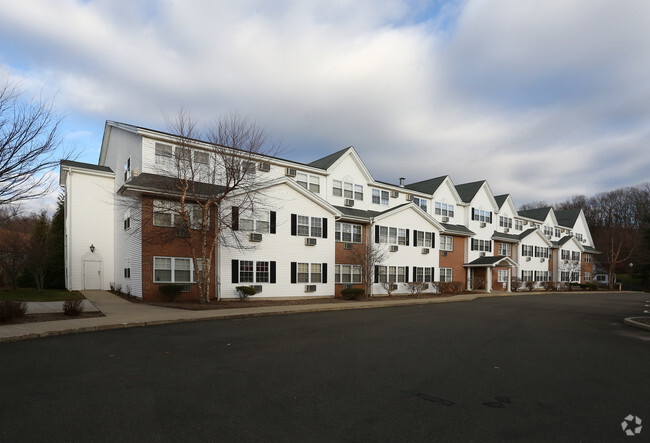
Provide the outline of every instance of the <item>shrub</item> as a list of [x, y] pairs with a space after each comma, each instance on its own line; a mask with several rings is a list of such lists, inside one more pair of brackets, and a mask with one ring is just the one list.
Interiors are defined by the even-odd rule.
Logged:
[[72, 316], [79, 316], [83, 311], [83, 299], [76, 299], [74, 300], [66, 300], [63, 304], [63, 311], [65, 315]]
[[457, 281], [453, 281], [449, 282], [438, 282], [438, 291], [442, 294], [456, 295], [462, 291], [462, 283]]
[[531, 291], [535, 288], [536, 284], [536, 282], [534, 281], [526, 281], [525, 283], [525, 287], [530, 291]]
[[542, 283], [543, 288], [547, 291], [555, 291], [556, 289], [556, 283], [551, 281], [546, 281]]
[[26, 313], [27, 309], [27, 304], [23, 301], [5, 300], [7, 301], [0, 301], [0, 322], [6, 322], [12, 319], [18, 317], [22, 317]]
[[360, 298], [365, 292], [363, 288], [346, 288], [348, 289], [343, 289], [341, 292], [343, 298], [349, 300], [354, 300]]
[[241, 301], [245, 300], [248, 296], [256, 295], [256, 291], [253, 287], [249, 286], [237, 286], [235, 289], [237, 290], [239, 297], [240, 301]]
[[522, 287], [523, 283], [523, 281], [518, 277], [514, 276], [512, 277], [511, 278], [511, 290], [514, 292], [516, 292]]
[[[165, 284], [163, 285], [159, 285], [158, 287], [159, 291], [169, 298], [170, 300], [174, 300], [180, 293], [182, 290], [182, 285], [172, 284]], [[121, 287], [120, 290], [121, 292]]]
[[416, 296], [420, 294], [423, 290], [425, 287], [425, 283], [421, 282], [408, 282], [406, 283], [405, 283], [407, 288], [411, 295], [415, 295]]
[[473, 277], [471, 280], [471, 286], [472, 290], [478, 290], [485, 289], [486, 287], [486, 281], [484, 278], [478, 277]]
[[391, 296], [393, 292], [397, 290], [398, 286], [397, 283], [393, 282], [382, 282], [381, 284], [382, 286], [386, 291], [389, 297], [390, 296]]

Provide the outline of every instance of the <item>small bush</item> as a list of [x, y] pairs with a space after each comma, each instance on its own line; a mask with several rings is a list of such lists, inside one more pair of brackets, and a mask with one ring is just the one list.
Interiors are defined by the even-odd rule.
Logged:
[[542, 283], [542, 287], [547, 291], [555, 291], [557, 287], [555, 282], [550, 281], [546, 281]]
[[449, 282], [438, 282], [438, 289], [441, 294], [456, 295], [462, 291], [462, 283], [457, 281], [453, 281]]
[[245, 300], [248, 296], [256, 295], [256, 291], [253, 287], [249, 286], [237, 286], [235, 289], [237, 290], [239, 297], [240, 301], [241, 301]]
[[425, 283], [423, 282], [408, 282], [407, 281], [406, 286], [411, 295], [413, 295], [418, 296], [425, 288]]
[[393, 282], [382, 282], [381, 284], [382, 286], [386, 291], [389, 297], [390, 296], [391, 296], [393, 292], [397, 290], [399, 288], [398, 287], [397, 283]]
[[343, 289], [341, 292], [343, 298], [347, 300], [355, 300], [359, 298], [364, 295], [365, 292], [363, 288], [346, 288], [348, 289]]
[[523, 281], [518, 277], [515, 276], [511, 277], [511, 291], [516, 292], [522, 287], [523, 283]]
[[7, 301], [0, 301], [0, 322], [5, 322], [9, 321], [14, 318], [21, 317], [26, 313], [27, 309], [27, 304], [23, 301], [5, 300]]
[[[173, 301], [180, 293], [182, 290], [182, 285], [172, 284], [165, 284], [163, 285], [159, 285], [158, 287], [159, 291], [169, 298], [169, 299]], [[120, 293], [121, 291], [121, 286], [120, 288]]]
[[588, 283], [584, 284], [579, 284], [580, 289], [592, 291], [594, 291], [598, 289], [598, 285], [594, 283]]
[[527, 281], [525, 282], [525, 286], [529, 291], [533, 291], [536, 285], [536, 282], [534, 281]]
[[76, 299], [74, 300], [66, 300], [63, 304], [63, 311], [65, 315], [70, 316], [79, 316], [83, 311], [83, 299]]

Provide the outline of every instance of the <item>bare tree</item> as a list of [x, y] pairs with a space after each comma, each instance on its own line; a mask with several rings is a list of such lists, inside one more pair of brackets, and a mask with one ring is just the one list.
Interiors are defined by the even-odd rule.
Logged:
[[372, 290], [373, 286], [375, 271], [375, 266], [379, 265], [384, 262], [388, 255], [388, 252], [382, 244], [372, 242], [369, 235], [364, 245], [360, 248], [355, 248], [352, 252], [355, 262], [361, 265], [365, 286], [366, 296], [370, 297], [374, 294]]
[[[262, 204], [264, 197], [261, 190], [262, 180], [256, 174], [257, 162], [270, 155], [278, 155], [279, 145], [273, 143], [266, 131], [251, 120], [236, 113], [229, 114], [219, 119], [205, 131], [200, 129], [196, 119], [181, 109], [172, 121], [168, 119], [169, 130], [176, 136], [174, 160], [175, 168], [174, 184], [179, 204], [176, 210], [181, 221], [179, 226], [188, 233], [184, 238], [190, 248], [194, 269], [198, 270], [197, 281], [200, 296], [199, 301], [204, 303], [209, 301], [210, 288], [213, 284], [210, 271], [218, 241], [229, 247], [244, 248], [239, 236], [230, 234], [238, 228], [239, 212], [253, 211]], [[196, 140], [207, 140], [207, 145]]]
[[61, 142], [59, 134], [62, 117], [57, 114], [52, 103], [41, 100], [26, 100], [21, 92], [12, 82], [0, 87], [0, 206], [42, 197], [50, 192], [53, 185], [47, 173], [59, 164], [60, 157], [66, 155], [58, 152]]

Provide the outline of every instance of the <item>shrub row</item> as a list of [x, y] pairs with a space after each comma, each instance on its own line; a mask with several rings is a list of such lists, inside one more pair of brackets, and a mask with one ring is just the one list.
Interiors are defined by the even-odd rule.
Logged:
[[14, 318], [22, 317], [27, 311], [27, 306], [26, 302], [22, 301], [4, 300], [6, 301], [0, 301], [0, 322], [7, 322]]

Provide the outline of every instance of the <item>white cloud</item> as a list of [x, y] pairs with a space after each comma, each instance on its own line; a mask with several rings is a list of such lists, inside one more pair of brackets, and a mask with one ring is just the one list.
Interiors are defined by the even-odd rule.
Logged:
[[[0, 18], [3, 64], [56, 96], [57, 104], [98, 132], [107, 118], [165, 130], [161, 110], [170, 113], [181, 105], [208, 120], [233, 108], [256, 119], [291, 148], [284, 156], [305, 162], [354, 144], [377, 179], [396, 181], [400, 175], [411, 181], [449, 174], [456, 183], [488, 179], [495, 193], [512, 192], [517, 204], [530, 200], [562, 200], [575, 193], [591, 193], [647, 180], [649, 135], [645, 127], [650, 109], [650, 45], [650, 4], [633, 0], [548, 1], [534, 4], [513, 0], [447, 2], [371, 1], [250, 1], [232, 2], [196, 1], [170, 2], [57, 1], [33, 0], [6, 4]], [[84, 146], [96, 153], [98, 146]]]

